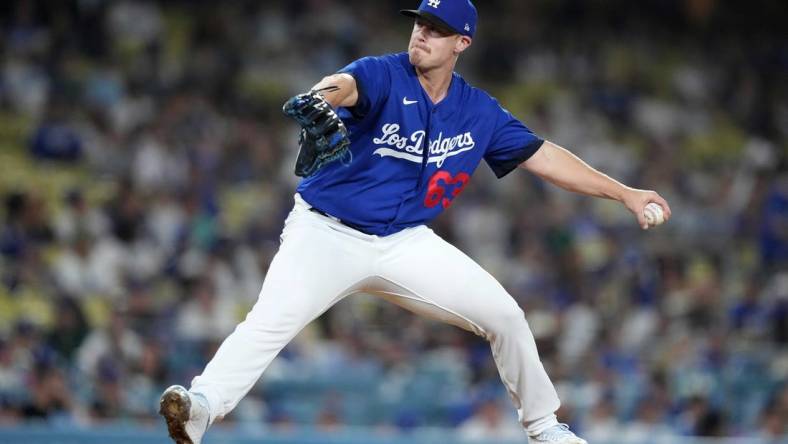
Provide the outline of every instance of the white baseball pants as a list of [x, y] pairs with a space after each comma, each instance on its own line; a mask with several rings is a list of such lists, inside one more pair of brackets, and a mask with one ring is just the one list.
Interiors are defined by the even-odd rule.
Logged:
[[309, 210], [310, 206], [297, 194], [295, 206], [286, 220], [280, 248], [270, 266], [257, 302], [247, 316], [224, 341], [201, 375], [193, 379], [191, 390], [206, 395], [211, 411], [211, 422], [229, 413], [248, 392], [277, 355], [304, 327], [346, 296], [359, 292], [378, 295], [419, 314], [464, 328], [488, 340], [501, 377], [518, 411], [520, 421], [530, 434], [555, 423], [554, 413], [560, 404], [557, 394], [540, 361], [534, 339], [524, 314], [515, 301], [493, 277], [463, 253], [423, 225], [383, 237], [364, 234], [330, 218]]

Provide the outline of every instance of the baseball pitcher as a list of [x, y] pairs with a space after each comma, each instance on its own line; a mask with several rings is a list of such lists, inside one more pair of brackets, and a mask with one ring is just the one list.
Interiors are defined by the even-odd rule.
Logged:
[[563, 148], [540, 138], [484, 91], [471, 86], [453, 70], [459, 56], [471, 46], [477, 25], [477, 11], [470, 0], [423, 0], [417, 10], [400, 11], [415, 20], [407, 52], [359, 59], [319, 82], [311, 91], [286, 101], [283, 111], [302, 127], [295, 173], [303, 177], [297, 189], [294, 207], [285, 221], [280, 249], [273, 260], [256, 304], [188, 389], [173, 385], [162, 394], [160, 408], [175, 443], [199, 444], [208, 427], [236, 406], [282, 349], [300, 330], [346, 296], [360, 292], [377, 295], [420, 314], [467, 329], [489, 341], [497, 368], [531, 443], [588, 444], [556, 419], [559, 398], [539, 358], [533, 336], [522, 310], [493, 276], [426, 226], [460, 195], [483, 159], [500, 179], [519, 167], [569, 191], [617, 200], [633, 213], [642, 229], [650, 226], [643, 212], [647, 204], [656, 203], [669, 220], [669, 204], [655, 192], [630, 188], [599, 172]]

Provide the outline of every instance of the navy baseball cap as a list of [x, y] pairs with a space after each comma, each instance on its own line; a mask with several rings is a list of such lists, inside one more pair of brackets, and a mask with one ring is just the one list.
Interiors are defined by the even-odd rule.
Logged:
[[406, 16], [420, 18], [431, 23], [437, 27], [442, 28], [457, 34], [473, 37], [476, 30], [477, 20], [477, 11], [471, 0], [423, 0], [417, 10], [401, 10], [400, 13]]

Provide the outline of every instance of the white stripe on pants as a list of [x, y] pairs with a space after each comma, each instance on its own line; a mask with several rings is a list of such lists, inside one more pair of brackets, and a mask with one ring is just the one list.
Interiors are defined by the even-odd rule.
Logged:
[[309, 205], [296, 194], [296, 204], [285, 222], [280, 249], [271, 263], [258, 300], [243, 322], [224, 341], [201, 375], [193, 379], [191, 390], [205, 394], [211, 408], [211, 421], [230, 412], [252, 387], [279, 352], [308, 324], [346, 296], [358, 292], [375, 294], [420, 314], [470, 330], [488, 340], [502, 380], [511, 396], [523, 424], [552, 415], [560, 405], [556, 392], [539, 359], [534, 339], [522, 310], [498, 282], [470, 258], [424, 226], [407, 229], [387, 237], [368, 235], [349, 228], [328, 217], [309, 211]]

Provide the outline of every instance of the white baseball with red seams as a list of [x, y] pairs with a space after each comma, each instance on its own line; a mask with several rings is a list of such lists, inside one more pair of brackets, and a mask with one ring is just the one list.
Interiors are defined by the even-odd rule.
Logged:
[[644, 216], [649, 226], [652, 227], [658, 226], [664, 222], [664, 213], [660, 205], [654, 202], [647, 204], [644, 210]]

